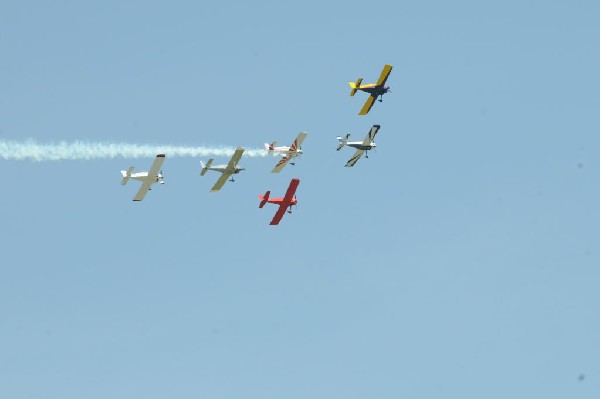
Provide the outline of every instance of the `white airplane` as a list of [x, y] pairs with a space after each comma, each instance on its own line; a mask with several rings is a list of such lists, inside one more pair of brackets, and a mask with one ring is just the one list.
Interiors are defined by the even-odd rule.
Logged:
[[211, 166], [214, 159], [208, 159], [207, 164], [201, 163], [202, 169], [200, 173], [203, 176], [209, 170], [217, 171], [223, 174], [217, 181], [210, 191], [213, 192], [219, 191], [226, 182], [231, 175], [230, 181], [234, 182], [233, 175], [238, 173], [244, 169], [237, 166], [237, 162], [238, 163], [245, 149], [240, 147], [238, 147], [227, 165]]
[[266, 151], [283, 154], [283, 157], [272, 170], [272, 173], [277, 173], [281, 171], [289, 161], [291, 165], [295, 165], [295, 162], [290, 162], [291, 159], [300, 155], [303, 153], [301, 145], [308, 133], [306, 132], [300, 132], [297, 137], [294, 141], [291, 146], [284, 146], [276, 147], [276, 141], [270, 144], [264, 143]]
[[337, 148], [338, 151], [346, 145], [357, 149], [353, 156], [349, 159], [345, 166], [347, 167], [351, 167], [359, 160], [361, 156], [365, 153], [365, 157], [368, 158], [367, 152], [372, 149], [376, 147], [374, 140], [375, 136], [380, 128], [380, 125], [373, 125], [370, 131], [365, 137], [363, 141], [354, 141], [352, 142], [348, 141], [350, 134], [347, 134], [345, 138], [337, 137], [339, 144]]
[[121, 171], [123, 178], [120, 184], [125, 185], [128, 181], [131, 178], [142, 182], [142, 185], [133, 199], [133, 201], [141, 201], [154, 183], [164, 184], [162, 171], [159, 171], [165, 159], [165, 154], [158, 154], [155, 159], [153, 164], [148, 172], [144, 172], [132, 173], [135, 167], [131, 167], [126, 171]]

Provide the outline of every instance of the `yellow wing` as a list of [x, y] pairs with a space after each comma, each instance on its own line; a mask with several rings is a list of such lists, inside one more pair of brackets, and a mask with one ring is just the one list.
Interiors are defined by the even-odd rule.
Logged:
[[369, 112], [375, 101], [376, 97], [372, 95], [366, 100], [366, 101], [364, 105], [359, 113], [359, 115], [365, 115]]
[[392, 65], [386, 64], [383, 69], [379, 78], [376, 85], [379, 86], [380, 86], [384, 85], [392, 69]]

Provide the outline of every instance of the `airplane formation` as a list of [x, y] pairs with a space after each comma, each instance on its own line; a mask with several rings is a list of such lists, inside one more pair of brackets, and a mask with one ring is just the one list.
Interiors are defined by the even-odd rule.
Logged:
[[[120, 184], [124, 185], [131, 179], [141, 181], [142, 184], [132, 201], [142, 201], [154, 183], [164, 184], [161, 167], [165, 159], [165, 154], [158, 154], [151, 166], [149, 171], [133, 173], [134, 167], [120, 171], [123, 177]], [[376, 101], [382, 102], [382, 96], [390, 91], [390, 87], [385, 85], [393, 66], [386, 63], [377, 82], [369, 84], [362, 84], [363, 79], [359, 78], [356, 82], [349, 82], [351, 89], [350, 96], [354, 96], [357, 91], [367, 92], [369, 96], [358, 114], [367, 115]], [[228, 163], [224, 165], [212, 165], [214, 159], [209, 159], [205, 165], [202, 161], [200, 175], [204, 176], [209, 170], [221, 173], [220, 177], [209, 191], [214, 192], [219, 191], [227, 181], [235, 182], [233, 175], [245, 170], [237, 165], [246, 149], [238, 147]], [[293, 177], [283, 198], [270, 198], [270, 191], [258, 196], [260, 209], [267, 203], [278, 205], [279, 207], [269, 225], [278, 225], [286, 212], [292, 213], [292, 206], [297, 206], [296, 191], [300, 182], [298, 178]], [[308, 133], [301, 131], [290, 146], [276, 146], [278, 142], [264, 143], [265, 150], [269, 152], [283, 156], [271, 171], [278, 174], [288, 163], [294, 165], [293, 159], [303, 154], [302, 144]], [[345, 146], [356, 148], [355, 152], [345, 165], [347, 167], [353, 167], [363, 154], [368, 158], [368, 151], [376, 147], [374, 139], [381, 126], [373, 125], [370, 130], [362, 141], [349, 141], [350, 133], [343, 137], [338, 136], [338, 152]]]

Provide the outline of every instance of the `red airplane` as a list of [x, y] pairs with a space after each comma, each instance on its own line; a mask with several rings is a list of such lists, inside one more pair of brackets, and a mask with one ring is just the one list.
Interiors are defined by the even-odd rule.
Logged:
[[298, 178], [292, 179], [285, 195], [283, 198], [270, 198], [270, 191], [267, 191], [264, 196], [259, 194], [260, 203], [258, 208], [262, 208], [267, 202], [279, 205], [279, 209], [277, 211], [275, 215], [269, 225], [278, 225], [285, 213], [287, 208], [289, 208], [288, 213], [291, 213], [292, 206], [297, 204], [297, 200], [295, 196], [295, 193], [300, 181]]

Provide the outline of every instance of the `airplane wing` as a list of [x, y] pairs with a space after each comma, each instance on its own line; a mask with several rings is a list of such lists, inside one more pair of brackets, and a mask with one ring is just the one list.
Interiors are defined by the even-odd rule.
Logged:
[[233, 172], [231, 173], [235, 172], [235, 168], [241, 157], [245, 149], [241, 147], [238, 147], [229, 162], [226, 168], [226, 170]]
[[383, 69], [380, 76], [378, 81], [377, 82], [377, 86], [381, 86], [384, 85], [392, 69], [392, 65], [386, 64]]
[[361, 110], [359, 113], [359, 115], [366, 115], [370, 110], [374, 103], [376, 99], [376, 96], [372, 95], [371, 95], [370, 96], [366, 101]]
[[210, 191], [213, 192], [219, 191], [229, 178], [232, 175], [229, 173], [224, 172], [211, 189]]
[[373, 125], [371, 129], [367, 135], [365, 137], [362, 144], [364, 146], [370, 146], [374, 139], [380, 127], [380, 125]]
[[278, 225], [285, 213], [287, 208], [287, 206], [282, 204], [277, 211], [272, 220], [270, 223], [270, 225]]
[[155, 159], [155, 160], [150, 169], [147, 176], [152, 177], [157, 176], [165, 158], [165, 154], [158, 154]]
[[354, 154], [348, 161], [345, 166], [348, 167], [352, 167], [360, 158], [363, 155], [364, 151], [365, 150], [358, 149]]
[[291, 159], [293, 157], [284, 155], [281, 160], [277, 163], [275, 167], [273, 168], [272, 173], [279, 173]]
[[149, 191], [152, 184], [150, 181], [144, 181], [140, 188], [133, 199], [133, 201], [139, 201], [143, 200], [147, 193]]
[[290, 151], [296, 151], [301, 145], [308, 133], [306, 132], [300, 132], [295, 140], [290, 147]]
[[283, 199], [283, 204], [287, 206], [289, 206], [290, 202], [296, 191], [300, 181], [298, 178], [293, 178], [295, 179], [292, 179], [289, 186]]

